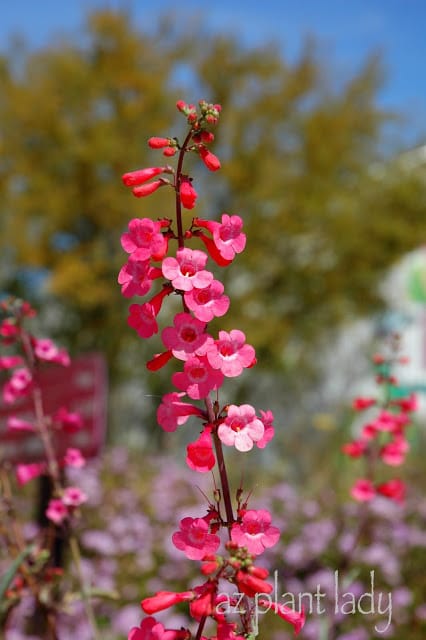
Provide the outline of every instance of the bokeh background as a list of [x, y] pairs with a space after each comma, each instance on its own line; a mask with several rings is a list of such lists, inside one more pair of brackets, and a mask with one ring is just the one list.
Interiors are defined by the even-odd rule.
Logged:
[[[329, 1], [199, 2], [77, 1], [65, 3], [17, 1], [0, 6], [0, 293], [24, 297], [39, 309], [39, 330], [69, 348], [72, 355], [96, 352], [104, 355], [109, 373], [107, 456], [118, 445], [136, 452], [135, 469], [154, 455], [180, 456], [187, 432], [166, 441], [155, 422], [155, 412], [162, 394], [170, 389], [170, 370], [148, 376], [144, 364], [157, 350], [155, 342], [143, 343], [126, 324], [128, 301], [121, 297], [116, 275], [125, 259], [119, 240], [131, 217], [171, 215], [169, 194], [157, 193], [145, 201], [136, 201], [120, 183], [123, 172], [159, 163], [159, 157], [145, 144], [151, 135], [181, 135], [183, 125], [173, 105], [180, 98], [192, 103], [201, 98], [222, 104], [223, 112], [214, 150], [222, 160], [222, 170], [213, 176], [194, 164], [192, 168], [198, 193], [197, 215], [214, 217], [225, 211], [242, 216], [248, 238], [247, 249], [223, 277], [232, 302], [222, 328], [240, 327], [257, 350], [258, 366], [229, 388], [229, 398], [274, 411], [277, 426], [276, 445], [255, 462], [272, 470], [271, 481], [281, 477], [314, 500], [331, 486], [343, 497], [351, 479], [338, 451], [351, 429], [350, 399], [355, 393], [374, 389], [370, 356], [392, 332], [399, 332], [410, 363], [400, 374], [405, 388], [419, 391], [420, 407], [407, 474], [420, 492], [425, 486], [421, 452], [424, 441], [424, 394], [426, 383], [426, 214], [426, 86], [424, 79], [426, 6], [419, 0]], [[420, 607], [423, 593], [410, 600]], [[268, 474], [262, 469], [262, 484], [268, 485]], [[141, 486], [146, 493], [149, 482], [145, 477]]]

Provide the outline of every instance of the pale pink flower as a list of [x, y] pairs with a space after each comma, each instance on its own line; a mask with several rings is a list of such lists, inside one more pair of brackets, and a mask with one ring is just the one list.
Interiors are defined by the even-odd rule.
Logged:
[[204, 333], [206, 327], [206, 323], [202, 322], [188, 313], [180, 313], [175, 315], [174, 320], [174, 327], [166, 327], [162, 332], [162, 339], [164, 344], [167, 348], [172, 350], [173, 356], [181, 360], [186, 360], [192, 355], [204, 355], [208, 349], [209, 345], [213, 343], [213, 339], [208, 334]]
[[227, 213], [222, 214], [221, 222], [196, 218], [194, 222], [198, 225], [209, 230], [213, 237], [213, 241], [220, 254], [225, 260], [230, 261], [234, 259], [235, 255], [240, 253], [244, 250], [246, 243], [246, 235], [242, 232], [243, 222], [242, 218], [236, 215], [229, 216]]
[[214, 369], [220, 369], [226, 377], [235, 377], [241, 374], [244, 368], [251, 367], [255, 361], [255, 349], [250, 345], [245, 343], [246, 336], [242, 331], [234, 329], [229, 332], [223, 331], [219, 331], [219, 338], [215, 341], [213, 346], [208, 350], [207, 357], [210, 364]]
[[209, 285], [213, 279], [213, 274], [206, 270], [204, 270], [208, 257], [204, 252], [197, 250], [193, 250], [186, 248], [182, 248], [177, 251], [176, 258], [172, 257], [168, 257], [163, 260], [162, 266], [162, 270], [164, 277], [171, 281], [174, 288], [178, 290], [186, 291], [190, 291], [195, 287], [201, 290]]
[[252, 449], [254, 442], [260, 441], [264, 434], [264, 424], [256, 417], [255, 410], [251, 405], [244, 404], [240, 406], [229, 405], [227, 415], [224, 421], [218, 426], [218, 436], [223, 443], [228, 446], [235, 446], [236, 449], [242, 452], [248, 451]]
[[121, 244], [124, 250], [130, 254], [139, 249], [138, 259], [143, 260], [148, 260], [151, 258], [155, 260], [161, 260], [164, 256], [167, 250], [167, 242], [161, 231], [161, 222], [145, 218], [142, 219], [136, 218], [131, 220], [128, 226], [128, 231], [121, 236]]
[[80, 450], [76, 448], [67, 448], [64, 458], [64, 464], [70, 466], [77, 468], [80, 468], [84, 466], [86, 462]]
[[210, 534], [208, 525], [204, 519], [198, 518], [186, 517], [181, 520], [180, 525], [180, 531], [174, 533], [172, 537], [173, 544], [187, 556], [190, 560], [200, 560], [206, 555], [215, 553], [220, 544], [220, 538], [215, 534]]
[[280, 532], [278, 528], [271, 525], [271, 514], [266, 510], [248, 510], [243, 514], [241, 523], [236, 523], [232, 526], [231, 533], [231, 540], [241, 547], [246, 547], [249, 553], [255, 555], [260, 555], [267, 548], [274, 546], [278, 541], [280, 536]]
[[184, 297], [185, 303], [189, 309], [193, 312], [196, 318], [204, 322], [209, 322], [215, 317], [221, 317], [228, 311], [230, 303], [229, 297], [223, 294], [224, 288], [223, 284], [217, 280], [213, 280], [207, 287], [200, 289], [194, 287], [191, 291], [185, 292]]
[[214, 456], [210, 429], [206, 428], [201, 434], [197, 440], [187, 445], [187, 456], [186, 461], [189, 467], [194, 470], [202, 473], [210, 471], [215, 465], [216, 461]]
[[68, 510], [67, 506], [63, 503], [61, 499], [51, 499], [48, 504], [48, 506], [45, 513], [47, 518], [57, 525], [60, 525], [68, 516]]
[[171, 432], [176, 431], [177, 427], [183, 425], [188, 419], [190, 415], [204, 416], [203, 411], [197, 407], [191, 404], [183, 402], [180, 399], [186, 394], [173, 392], [163, 396], [162, 401], [157, 410], [157, 421], [164, 431]]
[[37, 358], [44, 361], [54, 362], [68, 367], [70, 363], [70, 357], [66, 350], [57, 348], [53, 341], [47, 338], [43, 339], [39, 339], [33, 338], [34, 353]]
[[16, 474], [17, 480], [20, 485], [23, 485], [35, 478], [40, 476], [46, 472], [47, 467], [46, 463], [42, 462], [43, 463], [38, 463], [18, 464], [16, 468]]
[[220, 387], [223, 381], [223, 376], [222, 372], [212, 368], [205, 356], [193, 356], [184, 362], [184, 372], [178, 372], [173, 374], [172, 379], [173, 384], [179, 389], [186, 392], [191, 399], [201, 399], [206, 397], [211, 391]]
[[271, 410], [265, 411], [260, 410], [261, 420], [264, 426], [264, 433], [261, 439], [256, 442], [256, 446], [261, 449], [265, 448], [267, 444], [271, 441], [274, 436], [274, 425], [273, 427], [274, 416]]
[[27, 367], [23, 367], [15, 370], [12, 374], [11, 378], [7, 381], [3, 387], [3, 398], [5, 403], [10, 404], [14, 402], [18, 398], [27, 395], [31, 391], [33, 379], [31, 373]]
[[71, 486], [65, 488], [62, 496], [62, 502], [67, 506], [76, 507], [82, 504], [88, 500], [87, 496], [80, 488]]
[[371, 480], [362, 478], [356, 481], [352, 488], [350, 493], [354, 499], [360, 502], [366, 502], [371, 500], [376, 496], [376, 491], [374, 486]]
[[150, 266], [150, 259], [141, 260], [139, 257], [139, 251], [138, 249], [130, 255], [127, 263], [121, 269], [118, 276], [118, 283], [122, 285], [121, 290], [123, 296], [130, 297], [137, 295], [142, 296], [146, 295], [151, 289], [153, 280], [162, 276], [161, 269]]

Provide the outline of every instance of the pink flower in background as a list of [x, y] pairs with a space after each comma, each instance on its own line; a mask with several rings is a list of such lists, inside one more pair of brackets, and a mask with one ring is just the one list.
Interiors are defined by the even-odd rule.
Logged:
[[191, 634], [185, 629], [165, 629], [162, 623], [158, 622], [154, 617], [150, 616], [143, 619], [140, 624], [140, 627], [133, 627], [128, 634], [128, 640], [189, 640]]
[[153, 280], [162, 276], [161, 268], [151, 266], [149, 259], [141, 260], [139, 257], [139, 251], [138, 249], [130, 255], [127, 263], [121, 269], [118, 276], [118, 283], [122, 285], [121, 291], [123, 296], [130, 297], [137, 295], [142, 296], [147, 294], [151, 289]]
[[23, 364], [23, 360], [22, 357], [18, 356], [4, 356], [0, 357], [0, 370], [8, 369]]
[[63, 503], [61, 499], [50, 499], [49, 503], [45, 513], [47, 518], [57, 525], [60, 525], [68, 516], [68, 510], [67, 506]]
[[244, 368], [251, 367], [255, 361], [255, 349], [250, 345], [245, 343], [245, 335], [242, 331], [233, 329], [229, 333], [223, 330], [219, 331], [219, 338], [215, 342], [211, 349], [207, 352], [207, 357], [211, 366], [215, 369], [220, 369], [226, 377], [235, 377], [240, 375]]
[[192, 356], [185, 361], [183, 372], [178, 372], [173, 374], [172, 379], [173, 384], [179, 389], [186, 392], [191, 399], [201, 399], [206, 397], [211, 391], [220, 387], [223, 381], [223, 373], [212, 368], [205, 356]]
[[176, 429], [187, 421], [190, 415], [204, 416], [203, 411], [197, 407], [189, 403], [181, 402], [181, 399], [186, 393], [174, 393], [165, 394], [162, 399], [162, 402], [157, 410], [157, 421], [164, 431], [170, 432], [174, 432]]
[[367, 409], [376, 404], [376, 398], [358, 396], [360, 397], [358, 397], [354, 398], [352, 404], [352, 408], [357, 411], [359, 411]]
[[194, 560], [200, 560], [205, 556], [209, 554], [214, 554], [220, 545], [220, 538], [215, 534], [210, 534], [208, 525], [204, 519], [200, 518], [196, 518], [186, 517], [180, 521], [180, 531], [174, 533], [172, 537], [173, 544], [180, 550], [183, 551], [188, 558]]
[[35, 428], [34, 424], [26, 420], [21, 419], [15, 416], [10, 416], [7, 420], [7, 429], [11, 431], [21, 431], [34, 432]]
[[353, 486], [350, 493], [354, 499], [360, 502], [364, 502], [372, 500], [376, 496], [376, 491], [374, 486], [370, 479], [362, 479], [357, 480]]
[[121, 244], [124, 250], [130, 254], [138, 250], [138, 259], [143, 260], [161, 260], [164, 256], [167, 250], [167, 242], [161, 231], [162, 226], [160, 221], [153, 221], [148, 218], [139, 219], [139, 217], [131, 220], [128, 226], [128, 231], [121, 236]]
[[260, 410], [261, 417], [261, 421], [264, 426], [264, 433], [261, 439], [256, 441], [256, 446], [261, 449], [265, 448], [267, 444], [271, 441], [274, 436], [274, 428], [273, 424], [274, 418], [272, 411], [264, 411]]
[[204, 252], [197, 250], [193, 250], [186, 248], [182, 248], [177, 251], [176, 258], [172, 257], [168, 257], [163, 260], [162, 266], [162, 270], [164, 277], [171, 281], [174, 288], [183, 291], [190, 291], [195, 287], [201, 290], [209, 285], [213, 279], [213, 275], [211, 272], [204, 270], [208, 257]]
[[33, 479], [40, 476], [46, 472], [47, 468], [46, 463], [42, 462], [43, 463], [38, 463], [18, 464], [16, 467], [16, 475], [18, 483], [22, 486]]
[[349, 443], [345, 443], [341, 448], [343, 453], [351, 457], [356, 458], [361, 457], [365, 452], [367, 448], [366, 442], [363, 440], [356, 440]]
[[409, 445], [407, 441], [403, 438], [400, 437], [387, 444], [382, 447], [379, 455], [383, 462], [391, 466], [399, 466], [405, 461], [405, 456], [409, 449]]
[[401, 480], [396, 478], [387, 482], [377, 485], [377, 491], [378, 493], [400, 503], [404, 502], [406, 492], [406, 488], [405, 483]]
[[63, 460], [65, 465], [70, 466], [77, 468], [82, 468], [86, 462], [80, 450], [76, 448], [67, 448], [66, 452]]
[[175, 315], [174, 320], [174, 327], [166, 327], [163, 331], [161, 336], [164, 344], [167, 348], [172, 350], [174, 357], [183, 360], [187, 360], [190, 355], [204, 355], [208, 349], [209, 345], [213, 343], [213, 339], [208, 334], [204, 333], [207, 324], [187, 313], [180, 313]]
[[23, 367], [15, 370], [12, 374], [11, 378], [5, 384], [3, 387], [3, 398], [5, 403], [12, 404], [17, 398], [25, 396], [31, 391], [33, 379], [31, 373], [27, 367]]
[[223, 284], [217, 280], [213, 280], [208, 286], [202, 289], [194, 288], [190, 292], [185, 292], [184, 297], [185, 303], [190, 310], [194, 313], [195, 317], [204, 322], [209, 322], [215, 317], [223, 316], [228, 310], [230, 303], [229, 296], [223, 295], [224, 289]]
[[69, 366], [70, 362], [70, 357], [66, 350], [57, 347], [51, 339], [39, 339], [33, 338], [33, 343], [35, 356], [41, 360], [58, 363], [64, 366]]
[[215, 456], [213, 452], [212, 440], [211, 436], [210, 429], [206, 428], [201, 434], [197, 440], [187, 445], [187, 454], [186, 461], [189, 467], [194, 470], [202, 473], [210, 471], [215, 466], [216, 462]]
[[65, 487], [62, 497], [62, 502], [67, 506], [76, 507], [82, 504], [88, 500], [87, 496], [80, 488], [76, 487]]
[[240, 523], [236, 523], [232, 526], [231, 533], [231, 540], [241, 547], [246, 547], [249, 553], [255, 555], [260, 555], [267, 548], [274, 546], [278, 541], [280, 536], [280, 532], [278, 528], [271, 525], [271, 514], [266, 510], [248, 510], [243, 515]]
[[227, 416], [224, 421], [218, 426], [218, 436], [223, 443], [228, 446], [234, 446], [238, 451], [245, 452], [251, 450], [254, 443], [260, 440], [264, 435], [264, 425], [256, 416], [255, 409], [250, 405], [244, 404], [240, 406], [229, 405]]
[[75, 433], [79, 431], [83, 428], [84, 424], [83, 419], [79, 413], [75, 412], [70, 412], [64, 407], [60, 407], [56, 413], [52, 416], [53, 422], [59, 423], [60, 427], [67, 433]]

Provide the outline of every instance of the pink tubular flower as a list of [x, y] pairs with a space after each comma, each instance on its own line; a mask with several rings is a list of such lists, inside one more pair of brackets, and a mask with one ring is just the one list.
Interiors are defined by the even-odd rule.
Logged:
[[22, 367], [14, 371], [10, 379], [5, 384], [3, 388], [3, 398], [5, 403], [12, 404], [17, 398], [25, 396], [31, 391], [33, 379], [31, 373], [27, 367]]
[[207, 250], [209, 255], [215, 263], [221, 266], [227, 266], [233, 261], [223, 258], [214, 241], [211, 237], [207, 236], [201, 231], [197, 230], [198, 231], [193, 232], [193, 235], [201, 240], [205, 246]]
[[68, 487], [64, 489], [62, 497], [62, 502], [67, 506], [76, 507], [82, 504], [88, 500], [87, 496], [80, 488], [76, 487]]
[[10, 431], [21, 431], [34, 432], [35, 428], [34, 424], [29, 422], [29, 421], [18, 418], [15, 416], [10, 416], [7, 420], [7, 429]]
[[18, 356], [2, 356], [4, 357], [0, 357], [0, 370], [8, 369], [17, 366], [22, 365], [23, 361], [22, 357]]
[[61, 499], [50, 499], [49, 503], [45, 513], [47, 518], [57, 525], [60, 525], [68, 516], [68, 510], [67, 506], [63, 503]]
[[376, 496], [376, 491], [372, 482], [368, 479], [358, 479], [353, 486], [350, 493], [354, 499], [360, 502], [366, 502], [371, 500]]
[[77, 468], [82, 468], [86, 462], [80, 450], [76, 448], [67, 448], [63, 461], [65, 465], [70, 466]]
[[139, 336], [143, 338], [148, 338], [150, 337], [158, 332], [158, 327], [155, 310], [151, 303], [147, 302], [143, 304], [132, 304], [129, 308], [129, 315], [127, 321], [129, 326], [136, 330]]
[[234, 260], [235, 255], [240, 253], [244, 250], [246, 243], [246, 235], [242, 232], [243, 222], [242, 218], [236, 215], [229, 216], [227, 213], [222, 214], [221, 222], [205, 220], [198, 218], [194, 219], [194, 223], [209, 230], [213, 237], [213, 240], [220, 254], [225, 260], [230, 261]]
[[176, 548], [184, 552], [187, 557], [192, 560], [202, 560], [206, 555], [215, 553], [220, 544], [220, 538], [214, 534], [210, 534], [208, 525], [204, 519], [200, 518], [196, 518], [186, 517], [181, 520], [180, 525], [180, 531], [173, 533], [172, 540]]
[[[121, 291], [123, 296], [130, 297], [137, 295], [142, 296], [146, 295], [151, 289], [153, 280], [162, 276], [161, 269], [151, 266], [149, 259], [140, 260], [140, 250], [137, 250], [130, 255], [127, 263], [121, 269], [118, 276], [118, 283], [122, 285]], [[142, 254], [145, 255], [144, 249]]]
[[144, 197], [150, 195], [156, 191], [161, 187], [170, 183], [163, 179], [159, 179], [146, 184], [144, 184], [132, 188], [132, 192], [135, 197]]
[[161, 260], [167, 251], [167, 241], [161, 232], [161, 221], [153, 221], [148, 218], [139, 219], [135, 218], [130, 221], [128, 227], [128, 231], [121, 236], [121, 244], [123, 249], [130, 255], [138, 249], [137, 260]]
[[194, 470], [201, 473], [208, 472], [215, 466], [216, 462], [213, 450], [210, 429], [206, 428], [195, 442], [188, 444], [186, 461], [189, 467]]
[[186, 394], [173, 392], [163, 396], [162, 401], [157, 410], [157, 421], [164, 431], [168, 432], [172, 432], [176, 431], [177, 427], [185, 423], [188, 419], [190, 415], [195, 415], [200, 417], [204, 417], [203, 411], [194, 405], [183, 402], [180, 399]]
[[351, 442], [343, 444], [341, 449], [344, 454], [354, 458], [360, 457], [365, 453], [367, 446], [364, 440], [356, 440]]
[[53, 421], [59, 424], [60, 428], [67, 433], [75, 433], [81, 430], [84, 426], [84, 422], [80, 414], [76, 412], [70, 412], [64, 407], [60, 407], [53, 417]]
[[173, 356], [181, 360], [186, 360], [192, 355], [204, 355], [209, 347], [213, 343], [213, 339], [205, 332], [206, 324], [187, 313], [178, 313], [174, 318], [174, 327], [166, 327], [162, 332], [162, 341], [167, 348], [172, 350]]
[[403, 502], [405, 497], [406, 489], [404, 482], [397, 478], [395, 478], [377, 486], [377, 492], [382, 495], [387, 497], [397, 502]]
[[164, 352], [156, 354], [151, 360], [146, 363], [146, 368], [150, 371], [159, 371], [162, 367], [166, 365], [173, 356], [172, 352], [169, 350]]
[[174, 288], [178, 290], [186, 291], [190, 291], [195, 287], [201, 290], [209, 285], [213, 279], [213, 275], [211, 272], [204, 270], [208, 257], [204, 252], [197, 250], [193, 250], [186, 248], [182, 248], [177, 251], [176, 258], [172, 257], [168, 257], [163, 260], [162, 267], [162, 271], [165, 278], [171, 281]]
[[190, 178], [182, 178], [180, 185], [180, 199], [183, 207], [189, 210], [194, 208], [198, 194], [192, 186]]
[[211, 171], [216, 171], [220, 169], [221, 165], [219, 159], [203, 145], [201, 144], [198, 148], [200, 156], [206, 167]]
[[141, 606], [144, 612], [150, 615], [168, 608], [184, 601], [191, 601], [194, 597], [194, 592], [192, 591], [181, 592], [159, 591], [153, 596], [146, 598], [141, 602]]
[[70, 362], [69, 354], [64, 349], [60, 349], [49, 339], [39, 339], [33, 338], [34, 355], [41, 360], [58, 363], [64, 366], [69, 366]]
[[169, 169], [166, 167], [152, 167], [138, 170], [131, 172], [126, 173], [122, 176], [122, 180], [125, 186], [135, 186], [140, 185], [146, 182], [152, 178], [158, 175], [167, 171]]
[[218, 436], [223, 443], [228, 446], [234, 446], [238, 451], [245, 452], [251, 450], [254, 443], [260, 440], [264, 434], [264, 424], [256, 417], [255, 410], [251, 405], [244, 404], [239, 406], [229, 404], [227, 418], [218, 426]]
[[18, 464], [16, 468], [16, 475], [18, 483], [22, 486], [33, 479], [40, 476], [45, 473], [47, 468], [46, 463], [41, 463]]
[[267, 611], [271, 610], [280, 617], [291, 624], [293, 626], [295, 635], [298, 635], [305, 623], [306, 619], [305, 614], [303, 609], [299, 612], [283, 604], [279, 604], [270, 600], [263, 599], [259, 599], [258, 604], [262, 606], [267, 607]]
[[260, 410], [261, 417], [261, 421], [264, 426], [264, 433], [261, 439], [256, 442], [256, 446], [261, 449], [265, 448], [267, 444], [271, 441], [274, 436], [274, 425], [273, 427], [274, 416], [271, 410], [265, 411]]
[[215, 610], [217, 586], [217, 581], [209, 580], [202, 585], [195, 587], [194, 590], [196, 597], [190, 604], [190, 615], [196, 620], [200, 620], [205, 616], [210, 616]]
[[128, 640], [189, 640], [191, 634], [185, 629], [178, 630], [174, 629], [165, 629], [162, 623], [158, 622], [154, 617], [150, 616], [143, 619], [140, 624], [140, 627], [133, 627], [128, 634]]
[[357, 411], [359, 411], [367, 409], [377, 403], [375, 398], [368, 397], [364, 397], [360, 396], [355, 398], [354, 399], [352, 403], [352, 408]]
[[236, 577], [236, 582], [239, 591], [250, 597], [255, 597], [256, 594], [269, 594], [273, 590], [273, 586], [261, 578], [251, 574], [244, 571], [238, 571]]
[[211, 367], [205, 356], [192, 356], [185, 361], [184, 367], [184, 371], [173, 374], [172, 379], [173, 384], [178, 388], [186, 392], [191, 399], [201, 399], [206, 397], [211, 391], [220, 387], [223, 381], [223, 373]]
[[167, 147], [171, 144], [171, 140], [170, 138], [158, 137], [152, 137], [148, 140], [148, 144], [150, 148], [155, 149], [160, 149], [166, 147]]
[[271, 525], [271, 514], [266, 510], [249, 510], [244, 513], [241, 523], [236, 523], [232, 526], [231, 533], [231, 539], [240, 547], [246, 547], [249, 553], [253, 555], [260, 555], [267, 548], [274, 546], [278, 541], [280, 536], [280, 532], [278, 528]]
[[409, 449], [409, 444], [405, 439], [400, 437], [385, 445], [381, 448], [380, 453], [380, 457], [384, 463], [393, 466], [399, 466], [403, 463], [405, 459], [405, 455]]
[[185, 303], [189, 309], [193, 312], [196, 318], [204, 322], [209, 322], [215, 317], [222, 317], [228, 310], [230, 303], [229, 297], [223, 294], [224, 288], [223, 284], [217, 280], [213, 280], [208, 286], [202, 289], [194, 288], [190, 292], [185, 292], [184, 297]]
[[207, 357], [211, 366], [215, 369], [220, 369], [226, 377], [235, 377], [240, 375], [244, 368], [252, 367], [255, 357], [255, 349], [250, 345], [245, 343], [245, 334], [239, 330], [231, 330], [229, 333], [225, 331], [219, 331], [219, 339], [215, 341], [214, 346], [208, 350]]

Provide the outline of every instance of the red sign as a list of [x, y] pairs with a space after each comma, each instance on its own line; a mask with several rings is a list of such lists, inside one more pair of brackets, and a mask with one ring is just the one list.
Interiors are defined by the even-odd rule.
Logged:
[[[38, 378], [42, 392], [44, 415], [51, 416], [63, 406], [70, 412], [79, 413], [83, 421], [83, 427], [75, 433], [66, 433], [61, 430], [52, 430], [56, 454], [60, 458], [68, 448], [79, 448], [85, 457], [93, 457], [98, 454], [105, 440], [107, 407], [107, 370], [105, 360], [101, 354], [88, 354], [74, 359], [68, 367], [49, 365], [39, 372]], [[13, 405], [6, 405], [0, 398], [0, 458], [13, 462], [36, 462], [45, 460], [44, 450], [39, 436], [30, 432], [14, 431], [7, 428], [7, 418], [13, 416], [35, 423], [35, 415], [31, 396], [14, 401]]]

